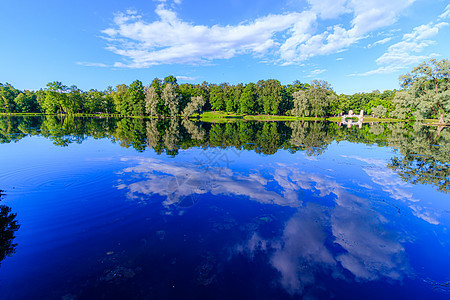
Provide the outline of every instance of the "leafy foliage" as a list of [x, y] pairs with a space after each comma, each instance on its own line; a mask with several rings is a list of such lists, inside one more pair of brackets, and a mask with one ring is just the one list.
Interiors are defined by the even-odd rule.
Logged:
[[167, 83], [163, 89], [162, 93], [161, 98], [164, 102], [165, 107], [167, 107], [168, 111], [168, 115], [173, 117], [178, 116], [179, 110], [179, 106], [180, 98], [177, 92], [175, 86], [171, 83]]
[[382, 118], [386, 116], [387, 110], [384, 106], [380, 105], [379, 105], [373, 109], [372, 112], [375, 117], [377, 117]]
[[157, 116], [158, 114], [158, 105], [160, 101], [159, 96], [154, 86], [149, 86], [145, 88], [145, 103], [146, 113], [150, 116]]
[[202, 107], [204, 106], [205, 102], [203, 98], [203, 96], [195, 96], [197, 97], [192, 97], [190, 102], [187, 105], [183, 111], [183, 116], [187, 117], [195, 113], [201, 113]]
[[409, 107], [415, 111], [415, 118], [420, 119], [438, 117], [440, 123], [448, 122], [450, 119], [450, 61], [445, 59], [439, 61], [432, 59], [427, 62], [423, 62], [409, 73], [400, 77], [401, 86], [409, 92], [404, 99], [404, 105]]

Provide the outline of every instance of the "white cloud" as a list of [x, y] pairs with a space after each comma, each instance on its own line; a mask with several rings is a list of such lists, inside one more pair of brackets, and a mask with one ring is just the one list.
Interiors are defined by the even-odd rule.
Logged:
[[380, 67], [376, 69], [361, 73], [354, 73], [347, 75], [350, 76], [366, 76], [380, 74], [390, 74], [398, 71], [405, 68], [402, 66], [388, 66], [386, 67]]
[[448, 5], [447, 5], [444, 11], [439, 17], [441, 19], [450, 18], [450, 4]]
[[421, 25], [413, 29], [411, 33], [404, 34], [401, 41], [390, 46], [386, 52], [375, 61], [380, 67], [374, 70], [368, 71], [363, 73], [351, 74], [348, 76], [365, 76], [377, 74], [384, 74], [393, 73], [406, 68], [413, 64], [417, 64], [424, 60], [428, 59], [436, 55], [434, 54], [418, 54], [423, 52], [425, 48], [436, 43], [431, 38], [435, 37], [439, 32], [440, 29], [450, 24], [445, 22], [441, 22], [436, 24], [432, 23]]
[[311, 10], [315, 13], [319, 15], [323, 19], [333, 19], [338, 17], [343, 14], [352, 12], [347, 6], [347, 0], [308, 0], [308, 2], [311, 6]]
[[307, 77], [313, 77], [317, 75], [321, 74], [327, 71], [326, 69], [315, 69], [314, 71], [313, 69]]
[[448, 26], [448, 23], [444, 22], [443, 22], [433, 25], [432, 23], [424, 25], [421, 25], [415, 28], [414, 28], [412, 32], [403, 36], [403, 39], [408, 41], [411, 40], [423, 40], [428, 39], [434, 37], [438, 33], [440, 28], [447, 26]]
[[176, 63], [189, 64], [197, 64], [216, 59], [228, 59], [240, 54], [250, 53], [257, 55], [263, 55], [276, 44], [274, 38], [275, 33], [286, 30], [302, 20], [302, 14], [294, 13], [278, 15], [271, 15], [234, 26], [224, 26], [216, 25], [212, 26], [196, 25], [180, 20], [174, 11], [167, 8], [162, 4], [158, 4], [156, 12], [160, 20], [150, 23], [144, 22], [139, 15], [119, 14], [114, 18], [115, 27], [102, 30], [110, 44], [107, 49], [128, 59], [128, 63], [116, 63], [116, 66], [125, 67], [147, 67], [152, 65]]
[[[272, 14], [235, 25], [198, 25], [181, 20], [173, 9], [168, 6], [168, 1], [160, 1], [155, 11], [158, 19], [148, 23], [135, 9], [114, 15], [114, 25], [102, 31], [108, 43], [107, 49], [123, 57], [124, 61], [114, 63], [115, 67], [143, 68], [160, 64], [203, 64], [218, 59], [229, 59], [238, 55], [249, 54], [262, 59], [274, 61], [283, 65], [298, 64], [315, 56], [337, 53], [345, 50], [373, 31], [392, 24], [396, 21], [402, 10], [411, 4], [414, 0], [381, 1], [370, 0], [366, 1], [346, 0], [309, 0], [310, 8], [302, 12], [291, 12], [284, 14]], [[318, 19], [338, 20], [322, 32], [318, 32]], [[346, 15], [347, 25], [342, 23], [341, 15]]]
[[366, 47], [371, 48], [375, 46], [385, 44], [392, 40], [392, 37], [388, 37], [377, 41], [373, 43], [368, 45], [368, 46]]
[[367, 0], [363, 1], [357, 0], [350, 0], [348, 5], [354, 12], [354, 18], [352, 22], [353, 26], [351, 30], [353, 36], [362, 36], [372, 31], [394, 24], [403, 10], [412, 4], [416, 0], [399, 0], [395, 1], [389, 0]]
[[[414, 0], [401, 0], [397, 1], [385, 0], [368, 0], [364, 1], [352, 0], [342, 1], [315, 0], [309, 1], [311, 5], [311, 12], [317, 12], [321, 18], [334, 18], [346, 13], [353, 12], [353, 17], [350, 28], [346, 29], [342, 24], [336, 24], [325, 31], [317, 34], [313, 34], [303, 31], [292, 30], [292, 35], [280, 48], [280, 55], [283, 60], [293, 63], [297, 63], [318, 55], [327, 55], [343, 51], [360, 40], [366, 38], [367, 34], [378, 29], [394, 24], [402, 11], [414, 2]], [[337, 8], [333, 14], [332, 10], [335, 4]], [[318, 12], [321, 8], [324, 12]]]
[[324, 69], [316, 69], [312, 71], [311, 72], [312, 75], [317, 75], [322, 73], [328, 70]]
[[109, 67], [109, 66], [103, 63], [89, 62], [77, 62], [76, 64], [84, 66], [93, 67]]

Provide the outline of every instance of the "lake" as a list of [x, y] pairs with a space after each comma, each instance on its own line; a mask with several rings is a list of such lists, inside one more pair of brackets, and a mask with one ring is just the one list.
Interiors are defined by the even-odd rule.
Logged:
[[182, 119], [150, 120], [137, 119], [37, 117], [4, 117], [0, 119], [0, 166], [1, 214], [0, 299], [350, 299], [449, 299], [450, 292], [450, 128], [429, 127], [411, 123], [380, 123], [349, 127], [327, 122], [254, 122], [224, 118], [222, 123], [205, 123]]

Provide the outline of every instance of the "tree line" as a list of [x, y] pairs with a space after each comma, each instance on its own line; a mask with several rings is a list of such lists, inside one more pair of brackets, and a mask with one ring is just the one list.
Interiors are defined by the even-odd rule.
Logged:
[[95, 90], [83, 91], [73, 85], [68, 87], [60, 82], [47, 83], [46, 87], [37, 91], [19, 90], [7, 83], [0, 85], [0, 113], [86, 114], [117, 114], [125, 116], [142, 116], [163, 117], [188, 116], [205, 111], [221, 111], [231, 113], [250, 115], [283, 115], [301, 117], [322, 117], [335, 116], [352, 110], [358, 112], [362, 109], [365, 114], [383, 118], [388, 117], [406, 119], [438, 118], [442, 124], [450, 119], [450, 85], [449, 78], [450, 62], [444, 59], [440, 61], [432, 60], [422, 63], [400, 79], [402, 90], [387, 90], [383, 92], [376, 90], [369, 93], [356, 93], [352, 95], [336, 94], [328, 82], [321, 80], [314, 80], [307, 84], [297, 81], [284, 86], [276, 79], [262, 80], [254, 83], [231, 85], [227, 83], [217, 84], [205, 82], [201, 84], [178, 84], [175, 76], [169, 76], [163, 79], [156, 78], [146, 86], [137, 79], [129, 85], [119, 84], [115, 88], [109, 87], [104, 91]]
[[75, 86], [68, 87], [59, 82], [51, 82], [43, 89], [37, 91], [21, 90], [15, 89], [11, 84], [0, 84], [0, 112], [5, 113], [87, 114], [118, 114], [126, 116], [188, 116], [205, 111], [220, 111], [239, 114], [254, 115], [262, 114], [271, 115], [314, 116], [319, 117], [335, 115], [342, 111], [362, 109], [371, 113], [371, 109], [376, 105], [383, 104], [392, 112], [392, 102], [395, 91], [360, 93], [352, 95], [337, 95], [326, 81], [314, 80], [309, 83], [302, 83], [298, 81], [288, 85], [283, 85], [276, 79], [262, 80], [254, 83], [231, 85], [227, 83], [215, 84], [204, 82], [200, 84], [178, 84], [175, 77], [169, 76], [162, 80], [157, 78], [145, 87], [141, 81], [137, 80], [129, 85], [119, 84], [115, 88], [109, 87], [104, 91], [93, 90], [83, 91]]

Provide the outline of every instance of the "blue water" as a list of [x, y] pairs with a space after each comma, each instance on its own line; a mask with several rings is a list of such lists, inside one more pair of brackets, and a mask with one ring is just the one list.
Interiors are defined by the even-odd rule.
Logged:
[[[355, 139], [353, 133], [361, 129], [342, 129], [342, 137], [330, 139], [320, 153], [312, 156], [308, 149], [295, 151], [279, 145], [274, 154], [266, 154], [257, 147], [248, 150], [240, 146], [213, 146], [208, 124], [204, 124], [205, 141], [178, 148], [175, 156], [169, 149], [158, 151], [149, 146], [135, 148], [112, 130], [100, 137], [84, 133], [81, 141], [69, 143], [64, 147], [55, 145], [54, 140], [41, 129], [0, 144], [0, 189], [4, 191], [0, 204], [9, 207], [20, 227], [15, 233], [15, 252], [0, 262], [0, 299], [325, 299], [450, 299], [450, 195], [437, 184], [407, 182], [388, 165], [393, 157], [403, 158], [402, 149], [365, 138]], [[278, 124], [279, 139], [288, 141], [292, 132]], [[65, 132], [65, 137], [73, 140], [74, 132]], [[438, 159], [446, 154], [428, 154]], [[440, 142], [446, 152], [447, 139]], [[448, 160], [439, 163], [448, 169]], [[13, 137], [18, 127], [6, 135]]]

